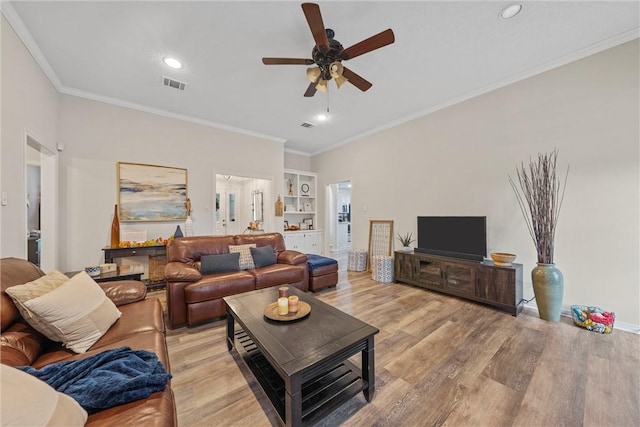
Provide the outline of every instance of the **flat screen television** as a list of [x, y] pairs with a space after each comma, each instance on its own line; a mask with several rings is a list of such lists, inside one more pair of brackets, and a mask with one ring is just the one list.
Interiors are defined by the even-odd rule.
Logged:
[[486, 254], [486, 216], [419, 216], [417, 220], [417, 229], [418, 241], [415, 251], [437, 255], [482, 261]]

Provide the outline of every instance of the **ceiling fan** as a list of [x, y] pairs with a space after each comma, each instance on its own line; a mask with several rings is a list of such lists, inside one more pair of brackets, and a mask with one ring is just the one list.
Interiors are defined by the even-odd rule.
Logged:
[[344, 50], [340, 42], [334, 39], [334, 31], [330, 29], [325, 29], [319, 6], [313, 3], [302, 3], [302, 8], [316, 44], [311, 53], [312, 59], [284, 58], [263, 57], [262, 62], [266, 65], [317, 65], [307, 69], [307, 76], [311, 82], [303, 96], [308, 97], [314, 96], [317, 90], [327, 91], [327, 82], [334, 78], [339, 89], [344, 82], [348, 81], [362, 91], [368, 90], [372, 85], [369, 81], [342, 65], [342, 61], [348, 60], [395, 42], [393, 30], [388, 29], [364, 40]]

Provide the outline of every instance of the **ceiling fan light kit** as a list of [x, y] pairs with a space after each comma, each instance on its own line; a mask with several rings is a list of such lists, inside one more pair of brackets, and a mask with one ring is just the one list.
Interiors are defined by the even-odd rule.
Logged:
[[315, 63], [316, 67], [307, 68], [307, 76], [311, 83], [304, 94], [305, 97], [312, 97], [318, 89], [326, 93], [328, 80], [335, 79], [338, 88], [348, 81], [363, 92], [369, 89], [373, 85], [362, 77], [342, 65], [342, 61], [349, 60], [361, 55], [393, 43], [395, 39], [392, 29], [388, 29], [364, 40], [344, 50], [341, 43], [334, 39], [335, 32], [331, 29], [325, 28], [319, 6], [313, 3], [303, 3], [301, 6], [315, 42], [311, 55], [313, 59], [285, 58], [275, 58], [263, 57], [262, 62], [266, 65], [311, 65]]

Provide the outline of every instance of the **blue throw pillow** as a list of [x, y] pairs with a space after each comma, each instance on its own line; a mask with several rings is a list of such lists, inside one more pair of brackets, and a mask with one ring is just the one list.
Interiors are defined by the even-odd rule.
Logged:
[[202, 275], [221, 273], [240, 270], [239, 261], [240, 253], [227, 253], [225, 254], [218, 254], [206, 255], [201, 257], [201, 273]]
[[277, 260], [274, 250], [271, 246], [268, 245], [266, 246], [254, 248], [252, 246], [250, 249], [252, 257], [254, 262], [255, 268], [258, 268], [276, 264]]

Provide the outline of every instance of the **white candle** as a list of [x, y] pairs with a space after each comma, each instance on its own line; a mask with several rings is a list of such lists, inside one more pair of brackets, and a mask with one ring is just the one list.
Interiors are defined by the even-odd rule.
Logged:
[[289, 311], [288, 304], [288, 298], [283, 297], [278, 299], [278, 314], [281, 315], [287, 315]]

